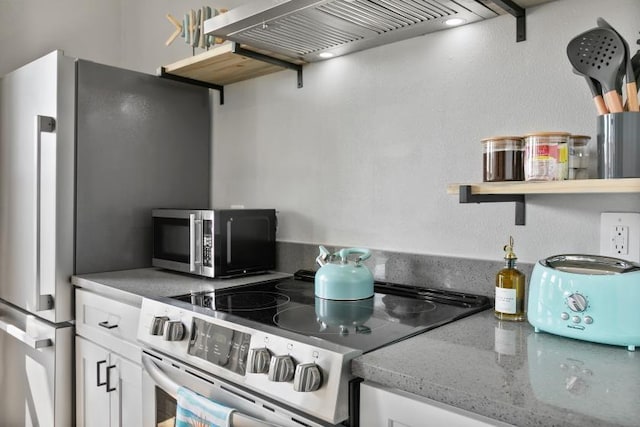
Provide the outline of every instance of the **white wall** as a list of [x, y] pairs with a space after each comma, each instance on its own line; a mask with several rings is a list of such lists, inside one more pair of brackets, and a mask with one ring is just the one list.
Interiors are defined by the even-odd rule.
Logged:
[[169, 0], [0, 0], [0, 76], [55, 49], [62, 49], [67, 55], [154, 74], [159, 66], [168, 64], [191, 55], [193, 51], [179, 38], [167, 48], [164, 43], [175, 29], [165, 16], [169, 13], [180, 20], [186, 11], [206, 5], [213, 7], [230, 9], [244, 3], [244, 0], [187, 0], [181, 1]]
[[220, 205], [276, 206], [281, 212], [279, 240], [352, 245], [408, 252], [500, 259], [509, 234], [514, 235], [518, 257], [529, 262], [560, 252], [599, 252], [599, 212], [607, 210], [640, 211], [640, 195], [571, 195], [527, 196], [527, 226], [514, 226], [514, 204], [459, 205], [456, 196], [446, 195], [447, 183], [482, 181], [481, 137], [555, 129], [592, 135], [595, 149], [596, 116], [586, 83], [573, 74], [564, 49], [574, 35], [595, 26], [598, 15], [606, 18], [633, 44], [639, 36], [640, 1], [561, 0], [527, 10], [527, 42], [515, 43], [515, 18], [507, 16], [416, 38], [307, 66], [304, 70], [304, 89], [296, 89], [294, 73], [288, 71], [230, 86], [225, 93], [225, 105], [216, 108], [214, 146], [214, 202]]
[[122, 9], [119, 1], [95, 0], [0, 0], [0, 76], [55, 49], [63, 49], [67, 54], [114, 65], [120, 64], [122, 55], [121, 24]]
[[[515, 43], [515, 21], [510, 15], [310, 65], [304, 68], [304, 88], [297, 90], [294, 72], [286, 71], [226, 87], [224, 105], [214, 107], [213, 205], [273, 206], [280, 210], [279, 240], [361, 246], [397, 251], [491, 259], [499, 259], [509, 234], [514, 236], [519, 259], [529, 262], [559, 252], [597, 252], [600, 211], [640, 211], [640, 195], [573, 195], [527, 196], [527, 226], [514, 226], [514, 204], [461, 205], [445, 192], [448, 183], [481, 180], [481, 137], [556, 129], [595, 136], [596, 119], [585, 81], [573, 75], [565, 53], [566, 44], [575, 35], [594, 26], [599, 15], [611, 22], [633, 44], [638, 37], [640, 4], [637, 0], [560, 0], [527, 10], [527, 42]], [[128, 0], [0, 0], [0, 75], [57, 47], [71, 55], [151, 73], [158, 67], [190, 55], [192, 50], [178, 40], [168, 48], [163, 43], [173, 30], [165, 16], [166, 12], [178, 17], [188, 8], [205, 4], [216, 7], [233, 7], [244, 0], [210, 1]]]

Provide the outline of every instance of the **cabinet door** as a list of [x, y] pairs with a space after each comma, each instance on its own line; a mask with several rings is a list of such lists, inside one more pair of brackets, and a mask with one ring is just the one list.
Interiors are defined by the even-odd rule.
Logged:
[[370, 427], [414, 427], [437, 426], [473, 427], [488, 427], [493, 426], [508, 427], [508, 424], [428, 399], [369, 383], [363, 383], [360, 387], [360, 425]]
[[111, 396], [111, 413], [112, 427], [140, 427], [142, 424], [142, 367], [116, 354], [112, 354], [111, 359], [111, 366], [116, 366], [110, 372], [110, 384], [117, 389], [109, 393]]
[[109, 427], [110, 422], [109, 395], [106, 391], [106, 372], [109, 361], [109, 351], [76, 335], [76, 425], [80, 427]]

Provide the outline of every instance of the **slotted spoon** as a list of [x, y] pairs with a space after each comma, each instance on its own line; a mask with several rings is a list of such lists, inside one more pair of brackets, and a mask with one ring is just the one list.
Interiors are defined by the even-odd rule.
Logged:
[[584, 78], [588, 85], [592, 94], [593, 100], [597, 110], [598, 115], [603, 115], [609, 112], [605, 104], [602, 96], [600, 84], [595, 80], [590, 77], [582, 75], [573, 68], [573, 73]]
[[605, 28], [595, 28], [578, 35], [570, 41], [567, 47], [567, 55], [575, 70], [579, 73], [597, 80], [603, 88], [603, 97], [610, 113], [623, 112], [622, 100], [616, 89], [616, 81], [620, 68], [625, 62], [625, 51], [623, 43], [618, 35], [612, 30]]
[[602, 28], [607, 28], [615, 32], [623, 43], [624, 51], [624, 67], [620, 68], [624, 70], [626, 77], [626, 82], [627, 96], [629, 111], [638, 112], [639, 110], [637, 95], [637, 86], [632, 64], [630, 60], [630, 49], [628, 44], [624, 38], [603, 18], [599, 17], [597, 21], [598, 26]]

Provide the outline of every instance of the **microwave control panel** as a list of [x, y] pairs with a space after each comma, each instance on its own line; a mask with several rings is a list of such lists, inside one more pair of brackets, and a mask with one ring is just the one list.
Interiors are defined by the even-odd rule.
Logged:
[[202, 262], [203, 266], [208, 267], [212, 267], [212, 253], [213, 249], [212, 246], [213, 242], [212, 229], [212, 220], [204, 220], [203, 223], [203, 239]]

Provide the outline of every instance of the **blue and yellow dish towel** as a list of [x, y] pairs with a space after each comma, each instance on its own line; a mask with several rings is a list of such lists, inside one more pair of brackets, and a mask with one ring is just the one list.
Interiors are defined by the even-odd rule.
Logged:
[[179, 387], [177, 394], [177, 398], [176, 427], [231, 427], [231, 416], [234, 410], [204, 397], [184, 387]]

